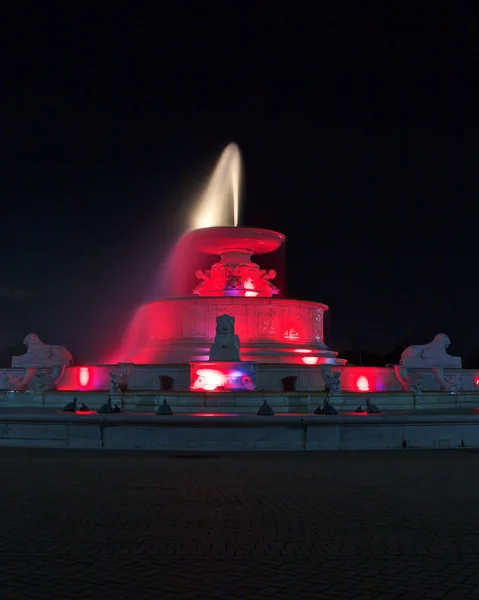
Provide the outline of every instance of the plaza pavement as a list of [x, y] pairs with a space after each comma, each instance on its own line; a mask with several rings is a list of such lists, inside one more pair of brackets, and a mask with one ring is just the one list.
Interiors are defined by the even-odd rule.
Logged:
[[436, 451], [201, 454], [20, 449], [0, 448], [0, 596], [1, 600], [246, 599], [326, 599], [409, 600], [426, 599], [479, 599], [479, 454], [478, 450]]

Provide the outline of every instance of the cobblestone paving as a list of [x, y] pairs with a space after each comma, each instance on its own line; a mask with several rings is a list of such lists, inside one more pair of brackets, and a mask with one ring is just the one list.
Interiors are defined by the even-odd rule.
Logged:
[[232, 599], [357, 599], [378, 600], [438, 598], [467, 600], [479, 597], [479, 452], [466, 450], [418, 452], [302, 453], [191, 455], [152, 453], [1, 449], [0, 456], [0, 596], [1, 600]]

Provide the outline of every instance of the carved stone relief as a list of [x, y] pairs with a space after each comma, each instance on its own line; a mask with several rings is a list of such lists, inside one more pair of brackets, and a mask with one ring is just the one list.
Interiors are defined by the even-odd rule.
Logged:
[[313, 314], [313, 335], [314, 339], [318, 341], [323, 342], [324, 338], [323, 319], [323, 314], [321, 310], [316, 310]]

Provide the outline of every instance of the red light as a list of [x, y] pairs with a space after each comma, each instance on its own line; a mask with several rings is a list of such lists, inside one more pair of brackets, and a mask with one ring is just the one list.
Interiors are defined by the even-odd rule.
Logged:
[[366, 392], [370, 391], [370, 388], [368, 379], [363, 375], [357, 379], [356, 386], [358, 390], [362, 392]]
[[198, 417], [219, 417], [236, 416], [240, 416], [239, 414], [223, 413], [192, 413], [191, 416]]
[[475, 381], [475, 385], [478, 386], [479, 386], [479, 378], [476, 378]]
[[90, 375], [88, 367], [81, 367], [79, 371], [79, 378], [80, 384], [82, 387], [86, 387], [89, 383]]
[[192, 389], [209, 391], [213, 391], [220, 387], [224, 386], [226, 382], [224, 374], [217, 370], [211, 369], [199, 369], [196, 374], [197, 378], [191, 387]]
[[294, 352], [297, 353], [308, 354], [312, 352], [312, 350], [310, 349], [295, 349]]
[[309, 365], [313, 365], [317, 364], [318, 360], [318, 357], [313, 357], [307, 356], [309, 357], [302, 357], [302, 359], [301, 359], [303, 363]]

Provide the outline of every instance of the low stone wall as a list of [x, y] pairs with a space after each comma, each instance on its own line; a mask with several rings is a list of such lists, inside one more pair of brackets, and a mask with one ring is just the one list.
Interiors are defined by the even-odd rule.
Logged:
[[178, 416], [165, 417], [128, 415], [86, 415], [5, 413], [0, 415], [0, 446], [64, 448], [89, 448], [113, 450], [212, 451], [252, 451], [384, 450], [391, 449], [479, 447], [479, 415], [437, 415], [331, 416], [276, 416], [272, 417], [240, 416], [206, 417]]
[[[141, 412], [152, 412], [166, 399], [175, 414], [179, 413], [183, 414], [205, 412], [255, 414], [265, 398], [276, 413], [293, 413], [308, 414], [324, 403], [325, 392], [247, 392], [229, 393], [213, 392], [209, 393], [191, 392], [156, 392], [147, 390], [126, 393], [122, 396], [114, 396], [112, 401], [126, 410]], [[438, 393], [433, 392], [418, 394], [407, 392], [364, 394], [350, 392], [331, 397], [330, 403], [340, 411], [353, 411], [360, 405], [365, 406], [365, 399], [369, 398], [382, 411], [441, 410], [479, 408], [479, 392], [465, 392], [460, 394]], [[23, 392], [0, 392], [0, 409], [31, 409], [60, 410], [76, 396], [79, 405], [83, 402], [94, 411], [107, 401], [110, 393], [98, 391], [87, 392], [65, 391], [54, 391], [45, 393]]]

